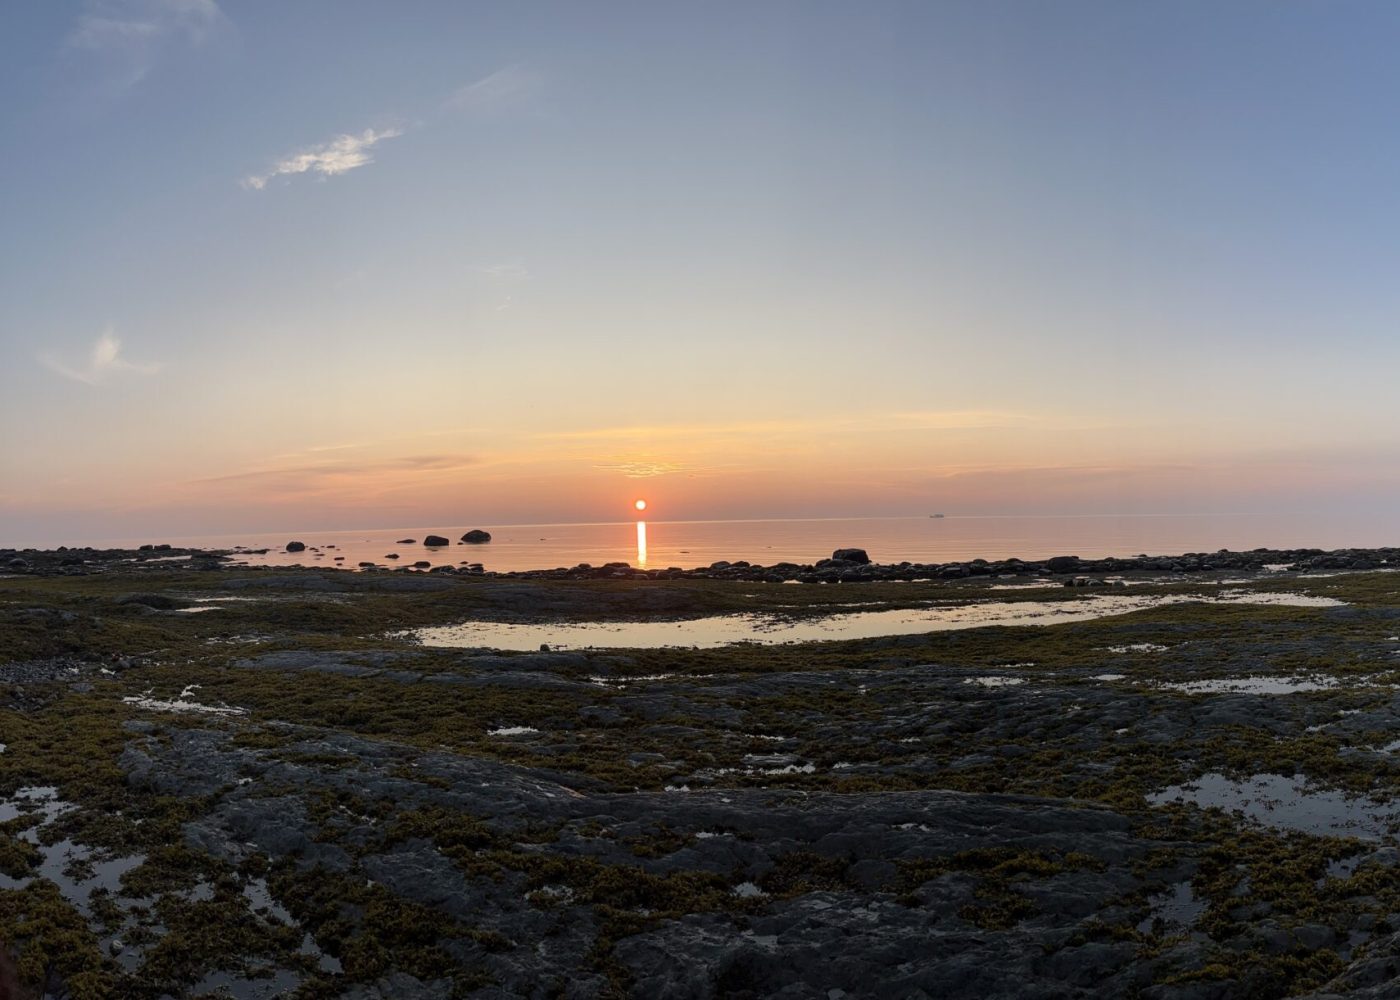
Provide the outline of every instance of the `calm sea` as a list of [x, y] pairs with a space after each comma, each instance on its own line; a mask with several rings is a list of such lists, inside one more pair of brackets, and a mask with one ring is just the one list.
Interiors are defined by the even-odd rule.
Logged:
[[[1332, 518], [1300, 515], [1090, 516], [949, 516], [931, 517], [644, 522], [645, 550], [639, 548], [639, 522], [579, 524], [498, 525], [485, 524], [147, 539], [126, 539], [108, 544], [132, 545], [149, 541], [210, 548], [270, 548], [270, 553], [246, 556], [248, 563], [355, 567], [361, 561], [403, 566], [423, 559], [434, 565], [481, 561], [490, 570], [538, 569], [619, 561], [650, 568], [705, 566], [719, 560], [812, 563], [840, 547], [863, 547], [876, 562], [927, 562], [1015, 557], [1031, 560], [1072, 553], [1086, 558], [1209, 551], [1221, 549], [1377, 547], [1400, 544], [1400, 518]], [[483, 545], [454, 544], [467, 528], [489, 529], [494, 541]], [[428, 550], [420, 542], [429, 532], [453, 538], [453, 546]], [[282, 550], [292, 538], [304, 542], [309, 550], [293, 556]], [[411, 537], [416, 544], [396, 544]]]

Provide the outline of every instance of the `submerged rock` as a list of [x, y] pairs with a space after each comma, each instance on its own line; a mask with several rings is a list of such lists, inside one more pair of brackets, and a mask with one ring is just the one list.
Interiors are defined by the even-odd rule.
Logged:
[[306, 549], [305, 543], [298, 541], [289, 541], [286, 545], [285, 550], [288, 552], [300, 552]]
[[431, 534], [426, 536], [423, 543], [425, 546], [436, 547], [446, 546], [450, 544], [450, 540], [448, 538], [438, 535]]
[[479, 529], [471, 529], [461, 536], [461, 541], [470, 544], [476, 544], [487, 543], [491, 541], [492, 537], [489, 532]]

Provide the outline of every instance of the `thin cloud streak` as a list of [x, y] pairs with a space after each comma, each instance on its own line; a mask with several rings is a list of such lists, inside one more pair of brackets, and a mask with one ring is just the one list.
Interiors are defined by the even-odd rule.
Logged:
[[86, 364], [79, 367], [73, 366], [50, 354], [39, 355], [38, 361], [52, 371], [67, 378], [89, 385], [98, 385], [117, 373], [127, 372], [143, 374], [154, 374], [163, 367], [159, 362], [133, 362], [121, 357], [121, 342], [110, 329], [100, 336], [90, 351]]
[[709, 470], [676, 462], [662, 461], [620, 461], [607, 464], [597, 464], [592, 467], [600, 471], [619, 473], [630, 479], [647, 479], [679, 474], [685, 474], [692, 477], [708, 472]]
[[367, 129], [358, 134], [343, 134], [328, 142], [308, 148], [280, 159], [267, 172], [246, 177], [241, 183], [246, 189], [261, 190], [274, 178], [280, 176], [292, 176], [310, 172], [326, 177], [337, 176], [374, 161], [369, 151], [382, 141], [402, 136], [403, 132], [396, 127], [379, 131]]
[[279, 481], [306, 483], [313, 480], [342, 479], [358, 479], [383, 474], [455, 471], [478, 464], [480, 460], [475, 455], [421, 455], [382, 460], [324, 462], [310, 465], [287, 465], [189, 480], [188, 484], [214, 484], [240, 482]]
[[842, 418], [810, 420], [778, 419], [726, 424], [669, 425], [611, 427], [543, 433], [537, 437], [562, 441], [618, 440], [640, 438], [701, 438], [731, 435], [797, 433], [885, 430], [961, 430], [1043, 426], [1049, 425], [1049, 418], [1028, 414], [994, 411], [963, 410], [880, 414]]
[[482, 113], [494, 112], [530, 99], [542, 88], [543, 80], [538, 74], [523, 66], [517, 65], [503, 68], [457, 90], [446, 102], [447, 107], [454, 110]]
[[523, 262], [517, 260], [504, 262], [479, 268], [480, 273], [494, 281], [524, 281], [532, 276]]
[[[402, 128], [392, 127], [381, 130], [367, 129], [359, 133], [344, 133], [327, 142], [306, 148], [277, 160], [267, 171], [246, 176], [239, 183], [248, 190], [263, 190], [275, 177], [314, 173], [323, 178], [340, 175], [374, 161], [369, 151], [383, 141], [404, 135]], [[539, 90], [543, 82], [537, 74], [521, 66], [508, 66], [457, 90], [445, 103], [447, 109], [484, 114], [497, 112], [527, 100]], [[495, 280], [528, 277], [522, 266], [508, 263], [497, 268], [484, 268], [483, 272]], [[152, 0], [159, 3], [178, 6], [183, 5], [213, 4], [213, 0]], [[137, 23], [124, 29], [138, 33], [145, 29]]]
[[68, 49], [98, 55], [107, 62], [112, 78], [109, 82], [117, 91], [129, 89], [149, 74], [163, 49], [182, 44], [193, 47], [203, 45], [229, 23], [215, 0], [89, 0], [65, 42]]

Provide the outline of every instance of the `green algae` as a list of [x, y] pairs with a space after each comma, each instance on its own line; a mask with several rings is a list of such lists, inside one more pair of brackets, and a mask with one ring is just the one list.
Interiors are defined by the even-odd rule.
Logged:
[[[91, 923], [44, 879], [0, 894], [0, 936], [18, 951], [28, 981], [59, 975], [75, 997], [155, 995], [213, 969], [274, 959], [292, 967], [300, 935], [253, 915], [237, 887], [258, 865], [236, 872], [183, 845], [182, 830], [206, 805], [128, 787], [120, 762], [132, 721], [154, 724], [154, 739], [184, 727], [225, 727], [238, 745], [302, 765], [335, 768], [344, 760], [292, 749], [309, 732], [345, 732], [426, 751], [455, 753], [572, 773], [618, 790], [657, 789], [700, 771], [734, 769], [768, 745], [713, 721], [731, 680], [798, 672], [836, 677], [834, 686], [765, 694], [744, 701], [745, 732], [792, 735], [794, 753], [819, 765], [812, 774], [718, 774], [711, 787], [763, 786], [855, 794], [919, 788], [1069, 797], [1144, 816], [1142, 829], [1191, 848], [1199, 859], [1191, 883], [1208, 906], [1199, 928], [1214, 940], [1242, 934], [1263, 911], [1287, 924], [1320, 924], [1344, 931], [1363, 913], [1380, 920], [1400, 907], [1385, 870], [1365, 866], [1345, 879], [1325, 878], [1328, 862], [1358, 852], [1354, 842], [1241, 828], [1231, 820], [1173, 807], [1148, 812], [1147, 792], [1208, 771], [1300, 773], [1340, 788], [1389, 795], [1400, 773], [1387, 759], [1347, 753], [1342, 737], [1305, 731], [1309, 719], [1387, 702], [1376, 687], [1298, 694], [1279, 729], [1224, 725], [1149, 744], [1064, 726], [986, 743], [977, 725], [861, 742], [855, 735], [908, 700], [904, 689], [859, 691], [855, 672], [992, 670], [1011, 664], [1034, 685], [1041, 676], [1071, 688], [1098, 672], [1127, 672], [1123, 696], [1141, 717], [1193, 701], [1153, 683], [1259, 671], [1386, 679], [1400, 600], [1392, 574], [1355, 574], [1306, 584], [1352, 604], [1345, 614], [1314, 608], [1177, 604], [1089, 622], [778, 647], [595, 653], [550, 669], [578, 687], [541, 690], [245, 669], [235, 662], [278, 650], [348, 653], [394, 650], [412, 657], [402, 665], [429, 678], [469, 670], [456, 653], [419, 649], [400, 632], [473, 614], [519, 613], [500, 590], [464, 580], [431, 592], [310, 594], [258, 588], [256, 600], [190, 616], [120, 602], [125, 594], [153, 587], [149, 573], [138, 582], [118, 577], [0, 580], [0, 661], [18, 664], [64, 656], [94, 666], [128, 660], [114, 676], [84, 672], [82, 692], [67, 678], [21, 685], [0, 702], [0, 792], [49, 785], [77, 807], [44, 832], [111, 851], [144, 852], [147, 860], [123, 878], [123, 892], [146, 899], [165, 932], [151, 936], [139, 972], [127, 974], [103, 954]], [[734, 896], [735, 877], [703, 871], [654, 875], [639, 867], [540, 856], [520, 844], [558, 835], [549, 829], [504, 838], [481, 819], [440, 810], [386, 812], [384, 805], [324, 794], [311, 815], [332, 842], [343, 809], [379, 817], [388, 843], [424, 838], [472, 877], [521, 878], [535, 906], [561, 905], [545, 888], [562, 886], [598, 920], [594, 962], [625, 988], [625, 975], [609, 958], [613, 941], [684, 914], [759, 912], [764, 902]], [[327, 872], [306, 873], [264, 858], [276, 893], [344, 968], [334, 976], [302, 965], [304, 996], [321, 996], [398, 968], [426, 978], [449, 976], [463, 992], [486, 980], [453, 957], [447, 943], [467, 939], [488, 950], [510, 944], [387, 892]], [[737, 610], [816, 615], [853, 599], [850, 589], [697, 582], [586, 581], [541, 586], [545, 603], [615, 617], [638, 613], [662, 586], [675, 613], [698, 615]], [[985, 931], [1013, 927], [1035, 912], [1022, 886], [1086, 864], [1069, 857], [997, 852], [914, 862], [891, 888], [909, 898], [921, 882], [955, 871], [977, 878], [975, 898], [959, 915]], [[1253, 995], [1281, 995], [1321, 983], [1340, 967], [1335, 951], [1219, 954], [1206, 966], [1164, 974], [1159, 983], [1248, 982]], [[760, 883], [773, 898], [852, 889], [845, 861], [799, 852], [782, 858]], [[581, 682], [595, 672], [621, 678], [678, 673], [687, 691], [643, 726], [630, 714], [633, 694]], [[225, 721], [152, 712], [120, 702], [149, 689], [166, 698], [193, 683], [205, 702], [238, 706], [247, 716]], [[871, 585], [857, 591], [861, 602], [893, 609], [951, 596], [945, 584]], [[158, 590], [189, 598], [220, 595], [226, 582], [259, 576], [173, 573]], [[625, 844], [639, 861], [669, 856], [687, 845], [690, 835], [659, 827]], [[0, 870], [16, 878], [34, 872], [34, 848], [16, 837], [20, 823], [0, 839]], [[1077, 600], [1075, 592], [1007, 592], [962, 585], [957, 598]], [[940, 696], [948, 705], [996, 707], [1009, 694], [957, 688]], [[539, 742], [515, 744], [487, 737], [503, 723], [540, 729]], [[1159, 657], [1130, 657], [1108, 649], [1138, 642], [1168, 647]], [[101, 895], [93, 907], [97, 927], [114, 926], [121, 913]], [[617, 708], [621, 721], [585, 723], [582, 710]], [[678, 725], [698, 735], [686, 742], [645, 730]], [[213, 897], [195, 902], [180, 897], [199, 882], [213, 886]], [[838, 762], [872, 766], [876, 773], [844, 775], [831, 770]], [[1095, 934], [1128, 939], [1132, 930], [1107, 923]], [[639, 766], [638, 753], [663, 759]]]

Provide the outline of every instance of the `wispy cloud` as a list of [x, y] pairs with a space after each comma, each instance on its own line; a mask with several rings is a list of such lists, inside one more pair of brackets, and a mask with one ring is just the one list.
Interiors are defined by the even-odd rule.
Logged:
[[71, 365], [50, 354], [39, 355], [39, 361], [51, 370], [65, 377], [90, 385], [96, 385], [119, 373], [155, 374], [162, 366], [157, 362], [132, 362], [121, 356], [121, 343], [110, 328], [100, 336], [90, 350], [86, 363], [80, 366]]
[[241, 181], [244, 187], [260, 191], [276, 176], [314, 173], [326, 177], [339, 175], [372, 162], [371, 149], [384, 140], [395, 138], [404, 134], [400, 128], [388, 128], [383, 130], [367, 129], [357, 134], [343, 134], [330, 141], [287, 156], [278, 161], [266, 172], [248, 176]]
[[609, 464], [595, 464], [594, 468], [602, 471], [617, 472], [628, 478], [644, 479], [684, 473], [693, 476], [705, 470], [674, 462], [664, 461], [619, 461]]
[[247, 489], [260, 496], [295, 497], [335, 496], [342, 499], [354, 496], [380, 498], [397, 490], [419, 487], [440, 477], [450, 477], [480, 463], [478, 456], [463, 454], [434, 454], [384, 458], [371, 457], [288, 462], [281, 457], [266, 467], [185, 481], [184, 488], [200, 491], [213, 487], [223, 490]]
[[539, 74], [524, 66], [516, 65], [503, 68], [457, 90], [446, 102], [447, 107], [456, 110], [483, 113], [490, 113], [524, 102], [538, 93], [544, 82]]
[[[342, 174], [372, 162], [371, 150], [381, 142], [404, 135], [402, 128], [391, 127], [382, 130], [366, 129], [359, 133], [342, 134], [327, 142], [306, 148], [279, 159], [266, 171], [245, 176], [240, 183], [249, 190], [263, 190], [275, 177], [314, 173], [323, 178]], [[444, 104], [450, 110], [485, 114], [500, 111], [528, 100], [543, 84], [539, 75], [522, 66], [509, 66], [458, 89]], [[104, 26], [97, 32], [118, 35], [125, 32], [139, 37], [150, 29], [145, 23], [133, 22], [122, 27]], [[213, 7], [214, 0], [145, 0], [151, 3], [175, 7], [208, 5]], [[517, 272], [482, 269], [493, 278], [525, 277], [523, 267]]]
[[494, 281], [521, 281], [530, 277], [530, 273], [526, 266], [520, 261], [507, 261], [492, 265], [479, 268], [479, 272]]
[[195, 483], [213, 483], [281, 477], [308, 479], [317, 478], [351, 478], [388, 473], [422, 473], [454, 471], [478, 464], [480, 460], [475, 455], [453, 454], [407, 456], [383, 459], [369, 458], [362, 460], [329, 460], [316, 463], [303, 463], [283, 465], [191, 480]]
[[106, 62], [112, 88], [122, 90], [134, 85], [148, 74], [163, 50], [177, 45], [198, 46], [208, 41], [229, 23], [215, 0], [88, 0], [66, 41], [69, 49], [93, 54]]
[[545, 438], [574, 441], [648, 439], [678, 440], [692, 438], [788, 434], [881, 432], [952, 430], [973, 430], [1016, 427], [1044, 426], [1052, 421], [1041, 415], [1000, 411], [958, 410], [874, 414], [806, 419], [775, 419], [746, 422], [685, 425], [653, 425], [608, 427], [552, 432], [540, 435]]

